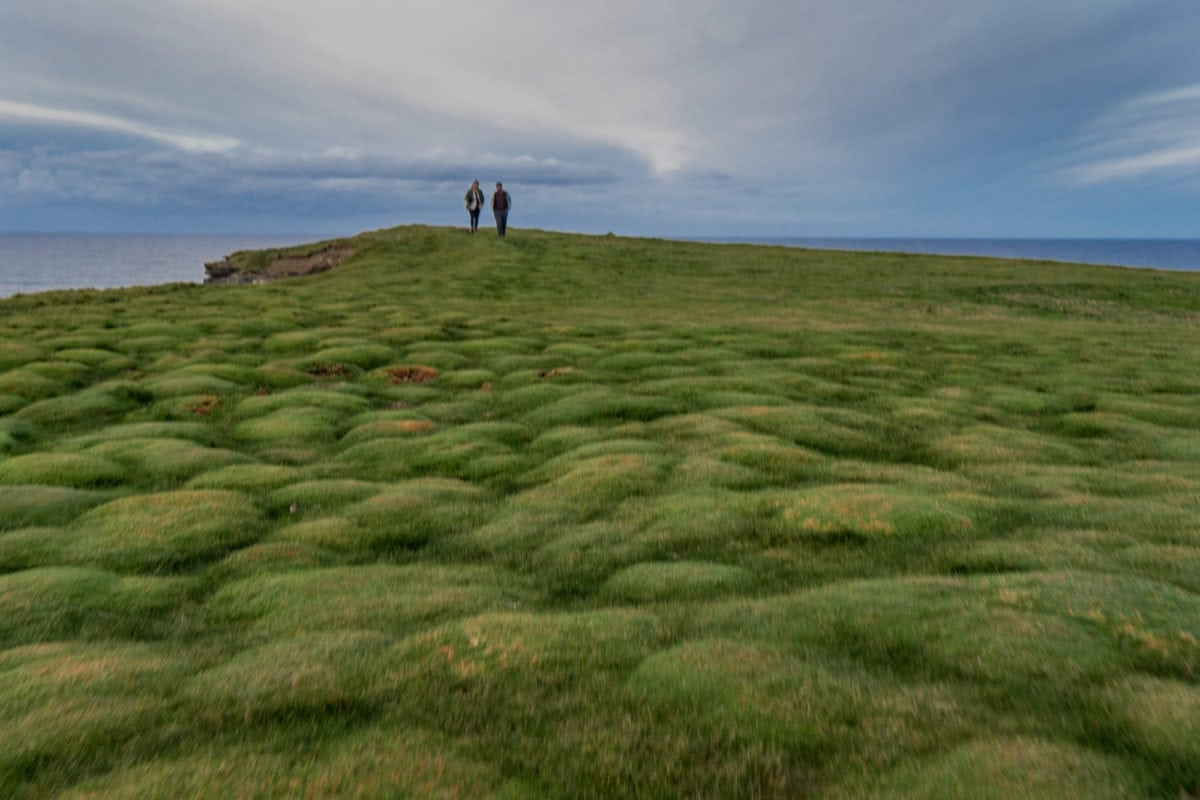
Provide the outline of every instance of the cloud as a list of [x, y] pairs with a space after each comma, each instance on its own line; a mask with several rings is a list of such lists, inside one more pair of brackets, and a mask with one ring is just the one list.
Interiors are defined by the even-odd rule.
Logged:
[[506, 156], [487, 153], [480, 155], [438, 152], [408, 158], [334, 149], [317, 155], [296, 155], [274, 152], [254, 152], [227, 155], [222, 170], [249, 176], [311, 180], [350, 180], [361, 179], [434, 182], [461, 182], [466, 175], [482, 172], [492, 175], [502, 175], [525, 184], [568, 185], [611, 183], [618, 178], [613, 171], [605, 167], [564, 161], [557, 158], [537, 158], [528, 155]]
[[1069, 180], [1086, 186], [1099, 183], [1148, 179], [1171, 179], [1200, 175], [1200, 83], [1142, 95], [1121, 103], [1089, 125], [1081, 139], [1077, 163], [1060, 171]]
[[529, 197], [610, 185], [617, 178], [603, 167], [551, 158], [436, 153], [410, 158], [336, 150], [310, 155], [242, 148], [201, 152], [165, 147], [154, 140], [121, 148], [85, 150], [44, 146], [25, 151], [0, 151], [0, 219], [40, 214], [54, 217], [52, 227], [70, 227], [70, 215], [89, 204], [133, 220], [125, 225], [145, 226], [136, 215], [151, 219], [159, 215], [200, 219], [215, 217], [226, 230], [230, 224], [253, 227], [255, 215], [292, 216], [353, 229], [352, 218], [373, 219], [386, 215], [423, 219], [434, 212], [444, 220], [448, 209], [457, 209], [463, 187], [472, 175], [520, 187], [526, 207], [532, 209]]
[[226, 151], [238, 146], [238, 141], [228, 137], [170, 131], [136, 121], [108, 115], [76, 110], [54, 108], [0, 99], [0, 122], [17, 122], [62, 125], [127, 134], [140, 138], [163, 143], [187, 152], [201, 153]]
[[[1164, 0], [1161, 14], [1147, 12], [1144, 0], [985, 0], [966, 4], [952, 0], [682, 0], [551, 3], [517, 0], [433, 4], [414, 0], [204, 0], [112, 0], [101, 7], [83, 0], [6, 0], [0, 7], [0, 150], [1, 209], [58, 197], [97, 198], [142, 209], [213, 207], [341, 212], [373, 205], [402, 212], [473, 178], [523, 185], [559, 224], [600, 226], [638, 211], [648, 227], [697, 227], [768, 220], [778, 227], [824, 226], [829, 219], [904, 220], [953, 191], [961, 221], [982, 196], [997, 180], [1038, 179], [1052, 162], [1060, 183], [1078, 186], [1195, 171], [1197, 119], [1189, 89], [1200, 80], [1200, 6], [1192, 0]], [[324, 207], [314, 197], [338, 196]]]

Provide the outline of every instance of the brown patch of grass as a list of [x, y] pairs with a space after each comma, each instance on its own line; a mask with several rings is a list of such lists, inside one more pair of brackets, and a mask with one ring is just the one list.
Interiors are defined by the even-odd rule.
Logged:
[[388, 420], [377, 423], [378, 432], [415, 433], [432, 430], [435, 426], [433, 422], [426, 420]]
[[320, 363], [310, 366], [307, 370], [309, 374], [318, 379], [326, 379], [347, 380], [352, 377], [352, 371], [346, 365], [337, 363]]
[[426, 366], [415, 365], [413, 366], [400, 366], [387, 369], [386, 372], [393, 384], [421, 384], [430, 382], [436, 379], [439, 374], [436, 369]]
[[194, 405], [189, 408], [191, 413], [200, 416], [208, 416], [212, 414], [220, 404], [222, 399], [220, 395], [209, 395], [202, 398]]

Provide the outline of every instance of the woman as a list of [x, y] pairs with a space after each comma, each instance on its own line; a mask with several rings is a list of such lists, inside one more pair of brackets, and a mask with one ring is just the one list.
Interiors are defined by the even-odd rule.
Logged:
[[465, 202], [470, 218], [470, 230], [473, 234], [477, 230], [479, 217], [484, 201], [484, 196], [479, 186], [478, 180], [474, 180], [465, 196]]

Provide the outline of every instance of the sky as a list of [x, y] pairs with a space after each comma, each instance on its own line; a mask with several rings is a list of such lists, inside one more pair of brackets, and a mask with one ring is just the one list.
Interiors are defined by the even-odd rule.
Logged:
[[472, 0], [104, 0], [1, 0], [0, 5], [0, 231], [76, 231], [348, 234], [401, 224], [466, 225], [462, 196], [473, 178], [489, 192], [501, 180], [513, 198], [512, 227], [665, 237], [733, 236], [1200, 238], [1200, 0]]

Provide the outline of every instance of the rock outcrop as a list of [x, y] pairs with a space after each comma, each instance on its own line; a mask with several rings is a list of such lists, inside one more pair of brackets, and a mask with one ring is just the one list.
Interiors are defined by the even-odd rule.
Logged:
[[327, 271], [339, 265], [354, 253], [353, 247], [344, 243], [335, 243], [310, 253], [298, 253], [294, 249], [286, 251], [246, 252], [235, 253], [220, 261], [205, 263], [205, 284], [245, 284], [264, 283], [279, 279], [314, 274]]

